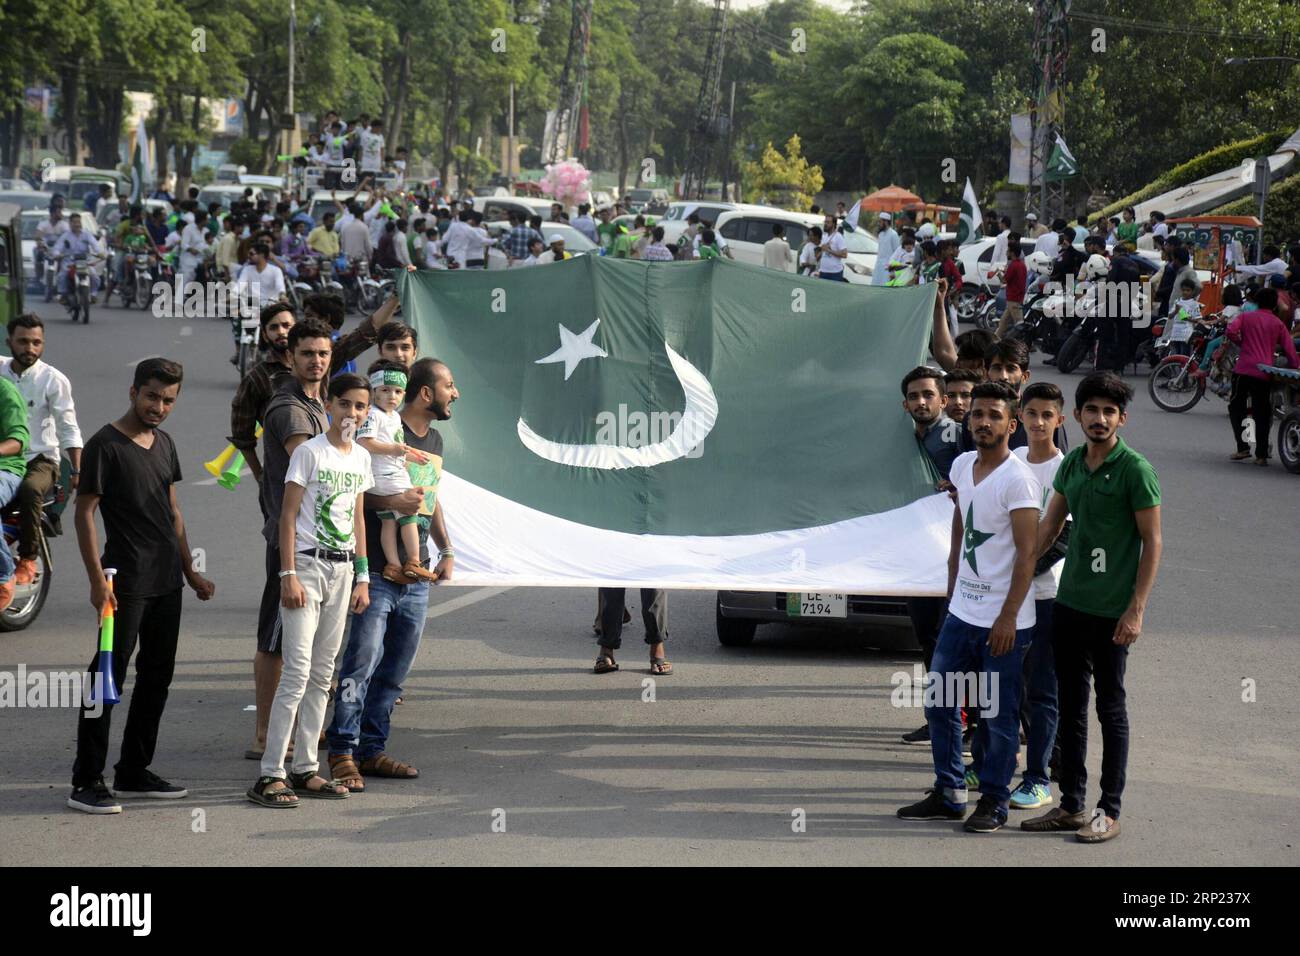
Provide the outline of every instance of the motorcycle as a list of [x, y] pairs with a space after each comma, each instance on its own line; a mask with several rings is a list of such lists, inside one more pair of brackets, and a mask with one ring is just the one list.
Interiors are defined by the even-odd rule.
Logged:
[[66, 274], [68, 291], [64, 297], [64, 305], [68, 310], [71, 320], [75, 323], [79, 321], [83, 324], [88, 324], [92, 298], [91, 283], [92, 276], [88, 258], [82, 256], [77, 258], [67, 267]]
[[[1198, 328], [1190, 341], [1192, 355], [1170, 354], [1160, 358], [1153, 368], [1148, 378], [1148, 391], [1154, 403], [1163, 410], [1171, 412], [1184, 412], [1195, 406], [1209, 390], [1226, 401], [1231, 392], [1231, 375], [1239, 354], [1239, 346], [1226, 341], [1219, 359], [1205, 354], [1206, 345], [1226, 329], [1226, 323], [1218, 322], [1207, 332]], [[1204, 369], [1206, 375], [1196, 374]]]
[[319, 271], [319, 291], [334, 294], [340, 298], [344, 298], [344, 287], [336, 277], [336, 268], [334, 259], [327, 257], [318, 257]]
[[245, 377], [257, 360], [258, 342], [260, 334], [260, 321], [258, 315], [242, 318], [232, 317], [232, 323], [237, 323], [238, 343], [236, 357], [236, 364], [241, 380]]
[[145, 251], [127, 251], [122, 253], [126, 258], [123, 274], [123, 281], [117, 288], [122, 307], [129, 308], [134, 305], [142, 309], [148, 308], [153, 281], [151, 270], [154, 257]]
[[[54, 485], [44, 501], [41, 519], [37, 529], [36, 553], [35, 558], [37, 572], [31, 584], [14, 584], [14, 598], [9, 607], [0, 613], [0, 632], [18, 631], [28, 627], [40, 613], [48, 597], [54, 573], [54, 566], [48, 539], [62, 535], [61, 515], [66, 506], [70, 492], [70, 466], [65, 458], [61, 463], [60, 480]], [[0, 514], [0, 523], [11, 554], [18, 556], [20, 521], [18, 504], [16, 498]]]
[[44, 301], [51, 302], [56, 292], [57, 286], [58, 265], [57, 260], [52, 256], [48, 247], [42, 244]]

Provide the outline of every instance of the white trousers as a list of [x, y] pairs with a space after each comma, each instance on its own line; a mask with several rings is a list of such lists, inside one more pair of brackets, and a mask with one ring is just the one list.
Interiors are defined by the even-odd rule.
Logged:
[[340, 648], [352, 590], [353, 568], [349, 563], [328, 561], [299, 553], [295, 558], [298, 579], [306, 594], [306, 606], [296, 609], [280, 608], [282, 672], [271, 708], [267, 738], [261, 766], [261, 776], [286, 778], [284, 761], [296, 715], [298, 722], [292, 768], [294, 773], [316, 772], [318, 768], [318, 741], [324, 722], [335, 658]]

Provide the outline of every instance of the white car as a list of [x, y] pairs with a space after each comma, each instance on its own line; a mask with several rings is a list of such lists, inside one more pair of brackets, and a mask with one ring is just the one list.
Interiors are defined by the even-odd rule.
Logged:
[[772, 227], [779, 222], [784, 228], [785, 238], [793, 254], [786, 271], [795, 272], [798, 253], [806, 241], [808, 230], [813, 226], [820, 226], [824, 220], [821, 216], [797, 213], [774, 209], [765, 209], [760, 212], [740, 209], [722, 212], [713, 228], [722, 236], [736, 261], [762, 266], [764, 262], [763, 247], [773, 236]]
[[[675, 243], [688, 226], [687, 219], [693, 213], [698, 213], [702, 220], [715, 223], [723, 213], [741, 208], [739, 204], [726, 202], [701, 200], [671, 202], [659, 223], [664, 227], [664, 243]], [[755, 206], [755, 210], [769, 208]]]
[[[564, 237], [566, 251], [578, 255], [596, 253], [599, 247], [585, 236], [569, 224], [543, 221], [541, 231], [545, 241], [555, 234]], [[499, 247], [501, 242], [509, 232], [510, 226], [508, 222], [503, 220], [484, 224], [495, 243], [489, 250], [486, 267], [492, 270], [508, 268], [508, 258], [504, 250]]]
[[319, 225], [325, 213], [332, 211], [336, 213], [336, 220], [341, 217], [350, 202], [354, 200], [361, 204], [364, 210], [371, 196], [368, 191], [357, 192], [349, 190], [318, 190], [312, 197], [306, 208], [307, 215], [311, 217], [312, 221]]
[[37, 231], [40, 223], [48, 219], [48, 213], [40, 210], [27, 210], [21, 214], [21, 249], [23, 260], [23, 274], [27, 282], [34, 282], [36, 277], [34, 252], [36, 247]]
[[529, 216], [540, 215], [545, 220], [550, 217], [553, 200], [548, 199], [514, 196], [508, 196], [475, 200], [475, 209], [481, 211], [486, 223], [500, 221], [505, 223], [508, 211], [522, 212]]
[[243, 200], [245, 189], [251, 189], [251, 198], [254, 203], [263, 197], [263, 192], [260, 187], [236, 184], [212, 185], [201, 188], [197, 200], [200, 208], [207, 210], [210, 203], [219, 202], [224, 209], [229, 210], [235, 200]]

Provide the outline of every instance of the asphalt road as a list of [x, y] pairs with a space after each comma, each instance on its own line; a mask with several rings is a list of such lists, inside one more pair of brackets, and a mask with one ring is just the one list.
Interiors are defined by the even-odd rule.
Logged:
[[[714, 636], [713, 593], [674, 592], [670, 604], [670, 654], [678, 673], [658, 680], [648, 702], [639, 620], [628, 627], [619, 674], [592, 676], [594, 594], [571, 590], [438, 588], [403, 705], [396, 709], [390, 752], [422, 769], [418, 781], [370, 781], [367, 794], [336, 803], [307, 802], [293, 814], [267, 814], [244, 799], [258, 766], [241, 758], [252, 732], [251, 658], [262, 555], [255, 491], [247, 482], [232, 494], [206, 481], [201, 463], [223, 448], [234, 381], [228, 328], [220, 322], [99, 308], [89, 326], [70, 327], [61, 310], [37, 305], [47, 318], [48, 360], [71, 376], [85, 434], [125, 411], [131, 368], [140, 358], [161, 353], [185, 363], [186, 383], [167, 428], [179, 443], [186, 480], [178, 489], [193, 546], [202, 547], [218, 596], [207, 606], [187, 598], [179, 657], [154, 769], [192, 791], [183, 801], [128, 803], [120, 816], [90, 817], [65, 809], [75, 738], [75, 712], [55, 708], [4, 712], [0, 749], [0, 864], [273, 864], [290, 859], [367, 864], [917, 864], [1142, 865], [1297, 864], [1296, 767], [1300, 765], [1300, 631], [1294, 606], [1300, 535], [1300, 477], [1226, 461], [1232, 447], [1224, 403], [1211, 398], [1186, 415], [1156, 411], [1141, 381], [1125, 437], [1152, 460], [1164, 484], [1165, 560], [1127, 678], [1133, 736], [1121, 838], [1096, 849], [1012, 829], [981, 838], [946, 824], [903, 823], [893, 811], [919, 797], [932, 780], [928, 748], [902, 746], [897, 737], [923, 722], [920, 713], [891, 706], [891, 676], [918, 663], [919, 655], [873, 650], [865, 637], [767, 626], [749, 649], [723, 649]], [[94, 619], [69, 520], [67, 535], [55, 541], [56, 587], [41, 618], [26, 632], [0, 636], [0, 670], [79, 669], [92, 654]], [[1066, 384], [1078, 380], [1035, 365], [1034, 372]], [[1096, 781], [1101, 753], [1094, 744], [1089, 777]], [[1255, 701], [1242, 701], [1246, 680], [1254, 682]], [[118, 710], [111, 765], [125, 714]]]

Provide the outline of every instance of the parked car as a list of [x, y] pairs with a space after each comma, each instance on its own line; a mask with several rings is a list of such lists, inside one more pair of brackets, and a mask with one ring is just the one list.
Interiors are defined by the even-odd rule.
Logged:
[[[688, 216], [697, 212], [703, 221], [716, 222], [722, 213], [740, 208], [739, 204], [715, 201], [695, 200], [670, 202], [660, 223], [664, 229], [664, 243], [674, 243], [686, 229]], [[753, 206], [757, 209], [764, 209], [772, 207]]]
[[726, 646], [746, 646], [753, 642], [759, 624], [782, 623], [850, 631], [869, 631], [872, 645], [897, 650], [920, 650], [908, 613], [905, 598], [847, 594], [731, 591], [718, 591], [716, 598], [716, 630], [719, 641]]
[[351, 190], [317, 190], [313, 195], [307, 206], [307, 213], [315, 223], [319, 224], [325, 212], [332, 211], [336, 212], [336, 217], [341, 216], [348, 203], [354, 200], [362, 204], [363, 209], [369, 201], [371, 194], [367, 191], [356, 192]]
[[[579, 255], [594, 253], [600, 248], [585, 236], [569, 224], [543, 221], [541, 229], [544, 240], [558, 234], [564, 238], [566, 251]], [[508, 269], [508, 257], [499, 246], [500, 242], [509, 232], [509, 223], [503, 220], [484, 224], [495, 243], [489, 250], [487, 269]]]
[[263, 197], [264, 193], [260, 187], [237, 184], [225, 184], [223, 185], [211, 185], [201, 188], [197, 200], [200, 207], [206, 210], [210, 203], [217, 202], [221, 204], [224, 209], [229, 210], [233, 202], [243, 198], [245, 189], [252, 188], [252, 198], [254, 202]]
[[4, 324], [24, 311], [24, 299], [25, 287], [21, 243], [22, 225], [20, 221], [22, 209], [13, 203], [0, 202], [0, 324]]
[[786, 239], [794, 255], [786, 271], [793, 273], [797, 268], [797, 256], [805, 241], [810, 228], [823, 222], [822, 216], [790, 212], [776, 208], [737, 209], [720, 214], [714, 226], [729, 246], [735, 260], [760, 266], [764, 264], [763, 245], [773, 238], [772, 226], [779, 222], [784, 226]]
[[49, 206], [51, 201], [51, 194], [47, 192], [27, 190], [8, 190], [0, 192], [0, 203], [13, 204], [19, 206], [23, 211], [38, 210], [48, 213]]
[[656, 189], [637, 188], [628, 190], [624, 200], [626, 208], [635, 213], [642, 213], [654, 215], [661, 215], [666, 212], [669, 206], [669, 195], [665, 189]]
[[485, 222], [505, 221], [509, 211], [522, 212], [528, 216], [540, 215], [545, 219], [549, 219], [553, 200], [549, 199], [513, 196], [515, 197], [492, 197], [475, 201], [475, 208], [482, 212]]

